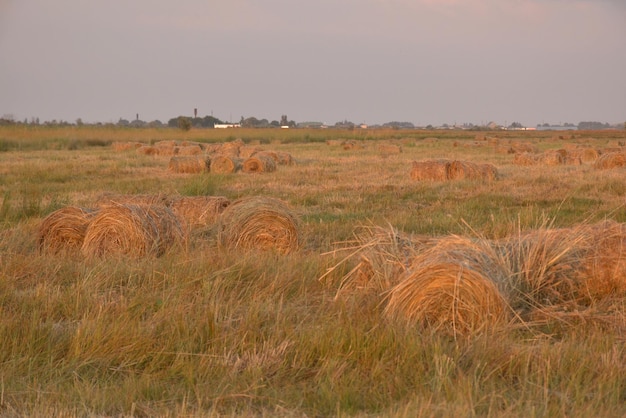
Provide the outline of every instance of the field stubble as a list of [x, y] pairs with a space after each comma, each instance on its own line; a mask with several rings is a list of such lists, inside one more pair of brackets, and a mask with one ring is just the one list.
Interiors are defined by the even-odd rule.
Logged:
[[[235, 131], [245, 140], [267, 150], [290, 152], [295, 162], [268, 173], [190, 174], [168, 172], [168, 157], [113, 151], [110, 144], [117, 141], [191, 140], [205, 142], [233, 141], [232, 132], [156, 130], [80, 129], [18, 131], [2, 128], [0, 139], [8, 144], [0, 154], [0, 310], [0, 351], [2, 392], [0, 407], [6, 415], [241, 416], [452, 416], [459, 415], [515, 416], [540, 415], [617, 416], [625, 414], [626, 352], [623, 347], [626, 324], [624, 298], [613, 298], [607, 311], [601, 302], [590, 303], [587, 311], [545, 312], [540, 319], [462, 337], [395, 322], [385, 314], [385, 286], [373, 292], [358, 286], [342, 292], [345, 281], [363, 259], [347, 256], [362, 249], [356, 232], [361, 228], [382, 228], [429, 239], [452, 235], [495, 242], [525, 231], [572, 227], [608, 219], [626, 223], [624, 169], [596, 170], [590, 165], [514, 166], [513, 155], [497, 152], [495, 147], [467, 132], [386, 131], [370, 133], [350, 131]], [[250, 196], [269, 196], [287, 202], [301, 218], [302, 247], [287, 256], [274, 252], [234, 251], [219, 247], [215, 229], [208, 226], [188, 235], [184, 244], [157, 258], [97, 259], [38, 252], [37, 227], [48, 214], [65, 206], [90, 207], [103, 192], [130, 194], [215, 195], [234, 200]], [[495, 164], [499, 177], [493, 181], [415, 181], [410, 178], [411, 161], [442, 158]], [[586, 133], [565, 142], [546, 133], [501, 133], [498, 145], [512, 141], [531, 142], [541, 151], [579, 143], [600, 148], [624, 139], [623, 131]], [[390, 254], [377, 258], [364, 251], [373, 267], [390, 260]], [[346, 150], [339, 144], [348, 138], [363, 146]]]

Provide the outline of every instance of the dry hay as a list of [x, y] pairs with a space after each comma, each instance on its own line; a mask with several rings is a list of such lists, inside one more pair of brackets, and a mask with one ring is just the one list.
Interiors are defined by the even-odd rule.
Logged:
[[389, 291], [385, 314], [392, 319], [455, 335], [466, 335], [495, 327], [508, 322], [510, 310], [503, 290], [507, 287], [508, 271], [499, 254], [487, 240], [475, 240], [454, 236], [441, 239], [436, 245], [416, 256], [399, 283]]
[[513, 164], [521, 166], [530, 166], [539, 164], [538, 156], [533, 153], [523, 152], [521, 153], [517, 153], [514, 155]]
[[175, 173], [201, 173], [209, 171], [210, 167], [210, 161], [208, 157], [197, 156], [189, 155], [183, 156], [175, 156], [171, 157], [169, 162], [168, 169]]
[[239, 138], [233, 141], [221, 144], [218, 153], [224, 155], [234, 157], [240, 157], [240, 149], [244, 144], [243, 139]]
[[398, 145], [392, 144], [380, 144], [377, 146], [377, 150], [380, 154], [385, 155], [389, 155], [398, 154], [402, 153], [402, 147]]
[[497, 176], [497, 168], [491, 164], [478, 164], [464, 161], [454, 160], [447, 166], [447, 180], [459, 180], [463, 179], [474, 180], [495, 180]]
[[364, 146], [362, 143], [358, 142], [355, 140], [346, 140], [341, 143], [342, 148], [345, 150], [359, 150], [364, 148]]
[[542, 154], [540, 154], [540, 160], [544, 165], [555, 166], [564, 164], [564, 157], [562, 153], [558, 151], [550, 150], [552, 151], [546, 151]]
[[78, 251], [82, 245], [87, 227], [97, 212], [97, 210], [71, 206], [56, 210], [43, 219], [38, 229], [38, 238], [39, 250], [44, 253], [53, 253], [53, 254], [65, 252]]
[[593, 163], [598, 159], [599, 155], [598, 151], [592, 148], [580, 148], [582, 149], [577, 149], [573, 154], [578, 157], [579, 157], [582, 162], [585, 163]]
[[621, 152], [610, 152], [605, 154], [601, 154], [595, 162], [593, 166], [594, 168], [599, 170], [604, 169], [609, 169], [626, 166], [626, 154]]
[[521, 153], [526, 152], [533, 153], [537, 153], [540, 151], [539, 150], [536, 145], [535, 145], [531, 143], [515, 141], [511, 143], [511, 148], [513, 149], [514, 153]]
[[425, 180], [443, 181], [447, 179], [447, 174], [450, 161], [441, 159], [439, 160], [427, 160], [418, 162], [413, 160], [410, 175], [411, 179], [420, 181]]
[[175, 155], [198, 155], [203, 153], [202, 148], [198, 145], [190, 145], [182, 146], [183, 145], [176, 147]]
[[224, 174], [233, 173], [241, 170], [243, 161], [241, 158], [229, 155], [217, 155], [212, 157], [210, 163], [210, 172], [213, 173]]
[[139, 142], [120, 142], [116, 141], [111, 144], [113, 150], [119, 152], [125, 151], [133, 149], [136, 149], [145, 145]]
[[164, 194], [121, 194], [106, 192], [98, 196], [93, 204], [98, 207], [113, 205], [122, 205], [126, 204], [133, 205], [162, 205], [167, 206], [170, 202], [170, 197]]
[[277, 157], [277, 164], [282, 165], [292, 165], [294, 164], [294, 160], [293, 156], [289, 153], [288, 152], [276, 151], [275, 153]]
[[275, 198], [259, 196], [239, 199], [233, 202], [223, 211], [218, 220], [218, 242], [227, 248], [253, 249], [264, 250], [274, 250], [283, 254], [287, 254], [296, 251], [300, 245], [299, 219], [286, 203]]
[[194, 196], [192, 197], [183, 197], [173, 198], [170, 207], [174, 214], [178, 217], [181, 222], [191, 228], [203, 226], [210, 226], [216, 224], [218, 217], [231, 202], [226, 197], [216, 196]]
[[155, 147], [148, 145], [143, 145], [139, 147], [136, 150], [137, 153], [143, 155], [156, 155], [156, 151]]
[[162, 141], [158, 141], [153, 144], [156, 147], [163, 147], [172, 148], [178, 145], [177, 141], [173, 140], [160, 140]]
[[222, 144], [220, 143], [209, 143], [204, 146], [206, 153], [210, 155], [219, 154]]
[[242, 171], [249, 173], [272, 172], [276, 170], [276, 163], [270, 154], [266, 153], [258, 153], [245, 160], [242, 165]]
[[151, 155], [164, 156], [169, 156], [176, 155], [178, 151], [179, 148], [175, 146], [171, 146], [164, 144], [160, 145], [157, 145], [153, 146], [153, 151]]
[[239, 148], [239, 157], [246, 159], [259, 152], [263, 152], [262, 148], [255, 146], [244, 145]]
[[161, 256], [174, 244], [181, 241], [183, 237], [183, 231], [176, 215], [167, 207], [159, 205], [142, 206], [136, 205], [111, 205], [101, 209], [87, 227], [81, 251], [86, 257], [126, 256], [137, 258], [149, 255]]

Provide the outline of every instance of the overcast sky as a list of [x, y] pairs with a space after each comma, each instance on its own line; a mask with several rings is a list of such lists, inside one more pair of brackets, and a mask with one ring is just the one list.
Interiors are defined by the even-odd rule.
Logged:
[[117, 122], [120, 118], [165, 121], [179, 115], [212, 115], [223, 120], [238, 121], [241, 116], [279, 120], [283, 113], [296, 122], [318, 121], [330, 124], [347, 119], [356, 123], [376, 124], [392, 121], [407, 121], [419, 125], [453, 123], [519, 122], [525, 125], [587, 121], [626, 122], [626, 0], [179, 0], [0, 0], [0, 116], [12, 114], [16, 120], [30, 119], [96, 122]]

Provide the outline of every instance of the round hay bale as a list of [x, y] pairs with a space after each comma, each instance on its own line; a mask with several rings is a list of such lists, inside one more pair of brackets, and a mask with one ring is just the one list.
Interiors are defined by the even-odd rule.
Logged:
[[294, 160], [291, 154], [287, 152], [276, 151], [275, 153], [277, 157], [277, 164], [282, 165], [292, 165], [294, 164]]
[[411, 179], [420, 181], [424, 180], [445, 181], [447, 177], [448, 168], [450, 163], [448, 160], [427, 160], [425, 161], [413, 161], [410, 175]]
[[537, 159], [536, 154], [525, 152], [522, 153], [515, 153], [514, 157], [513, 162], [514, 165], [525, 166], [530, 166], [539, 164]]
[[208, 143], [210, 144], [205, 144], [205, 151], [208, 153], [206, 154], [212, 155], [219, 154], [222, 144], [220, 143]]
[[247, 146], [245, 145], [240, 147], [239, 152], [239, 157], [243, 159], [246, 159], [259, 152], [263, 152], [262, 148], [255, 146]]
[[179, 147], [175, 146], [163, 145], [155, 145], [153, 148], [153, 154], [151, 155], [164, 156], [170, 156], [175, 155], [178, 153]]
[[137, 258], [149, 255], [160, 256], [174, 244], [181, 241], [183, 237], [183, 231], [176, 215], [167, 207], [159, 205], [142, 206], [136, 205], [113, 205], [102, 208], [93, 218], [86, 230], [81, 252], [87, 257], [126, 256], [133, 258]]
[[584, 149], [577, 150], [577, 155], [583, 163], [593, 163], [598, 159], [599, 155], [598, 151], [592, 148], [582, 148]]
[[543, 164], [551, 166], [555, 166], [564, 164], [564, 159], [563, 154], [557, 151], [547, 151], [540, 155], [541, 161]]
[[143, 145], [139, 147], [136, 150], [137, 153], [143, 155], [156, 155], [157, 149], [156, 151], [155, 147], [147, 145]]
[[239, 199], [233, 202], [223, 211], [218, 220], [218, 242], [227, 248], [255, 249], [260, 250], [274, 250], [282, 254], [286, 254], [296, 251], [300, 245], [299, 219], [286, 203], [274, 198], [258, 196]]
[[219, 149], [219, 153], [223, 155], [234, 157], [240, 157], [240, 148], [245, 145], [243, 141], [240, 137], [234, 141], [223, 143]]
[[480, 180], [484, 179], [483, 169], [480, 165], [473, 163], [464, 161], [454, 160], [448, 165], [447, 176], [447, 180], [460, 180], [464, 179], [473, 180]]
[[482, 179], [489, 181], [492, 181], [497, 179], [499, 174], [497, 168], [492, 164], [489, 163], [479, 164], [480, 169], [482, 173]]
[[231, 202], [226, 197], [216, 196], [195, 196], [191, 197], [184, 197], [174, 198], [169, 206], [173, 212], [179, 219], [181, 223], [186, 225], [191, 228], [202, 226], [208, 226], [216, 224], [218, 217]]
[[241, 170], [242, 168], [243, 161], [241, 158], [223, 154], [212, 157], [210, 163], [210, 172], [213, 173], [224, 174], [233, 173]]
[[468, 336], [473, 333], [493, 328], [508, 319], [508, 307], [505, 299], [494, 282], [479, 271], [463, 265], [464, 263], [426, 262], [412, 267], [398, 285], [392, 288], [389, 293], [388, 303], [385, 309], [386, 316], [396, 320], [455, 335]]
[[98, 196], [93, 204], [98, 207], [114, 205], [122, 205], [126, 204], [137, 205], [162, 205], [167, 206], [170, 202], [170, 197], [165, 194], [120, 194], [105, 192]]
[[583, 266], [582, 270], [583, 278], [581, 285], [580, 293], [594, 300], [610, 297], [623, 297], [626, 293], [626, 224], [610, 221], [606, 221], [590, 226], [586, 229], [589, 235], [589, 252], [583, 259]]
[[190, 145], [182, 146], [183, 145], [179, 146], [176, 155], [197, 155], [202, 154], [202, 148], [198, 145]]
[[83, 243], [87, 227], [97, 212], [97, 210], [72, 206], [68, 206], [57, 210], [51, 213], [43, 219], [38, 229], [38, 243], [40, 252], [53, 254], [67, 252], [79, 251]]
[[188, 155], [182, 156], [171, 156], [168, 167], [169, 170], [175, 173], [201, 173], [209, 171], [210, 167], [210, 161], [207, 157]]
[[177, 141], [173, 140], [160, 140], [162, 141], [158, 141], [153, 144], [156, 147], [163, 147], [172, 148], [178, 145]]
[[249, 173], [272, 172], [276, 170], [276, 163], [274, 159], [268, 154], [264, 153], [258, 153], [244, 161], [242, 167], [242, 171]]
[[593, 165], [594, 169], [601, 170], [605, 169], [609, 169], [626, 166], [626, 154], [619, 152], [611, 152], [600, 155]]

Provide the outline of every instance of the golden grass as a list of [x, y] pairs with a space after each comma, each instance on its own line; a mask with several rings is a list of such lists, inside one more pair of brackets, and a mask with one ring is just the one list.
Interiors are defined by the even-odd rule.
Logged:
[[182, 240], [183, 232], [179, 220], [169, 208], [159, 205], [143, 205], [118, 204], [103, 207], [91, 221], [86, 230], [81, 252], [88, 257], [126, 256], [137, 258], [149, 255], [161, 256], [172, 246]]
[[301, 240], [300, 223], [298, 216], [285, 202], [275, 198], [259, 196], [238, 199], [230, 204], [223, 212], [218, 219], [218, 239], [220, 244], [228, 248], [268, 250], [274, 250], [283, 254], [291, 253], [299, 249]]
[[55, 253], [78, 252], [82, 246], [88, 225], [96, 214], [97, 210], [73, 206], [69, 206], [56, 210], [43, 219], [38, 228], [38, 240], [39, 250], [43, 253]]

